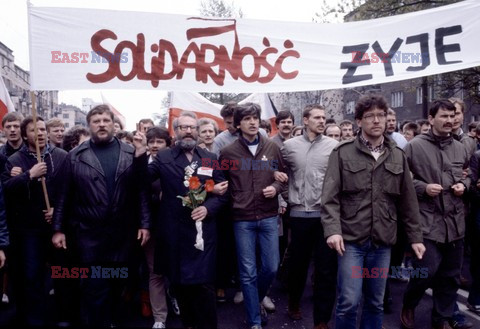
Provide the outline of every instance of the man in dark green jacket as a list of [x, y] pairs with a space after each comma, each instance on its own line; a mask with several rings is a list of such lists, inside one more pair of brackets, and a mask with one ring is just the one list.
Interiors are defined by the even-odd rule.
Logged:
[[408, 240], [418, 258], [421, 258], [425, 250], [420, 231], [418, 205], [406, 158], [402, 150], [384, 135], [388, 105], [383, 97], [372, 95], [362, 97], [358, 102], [355, 109], [355, 118], [361, 130], [355, 139], [343, 143], [336, 147], [330, 156], [323, 187], [322, 197], [324, 234], [328, 245], [338, 253], [338, 297], [336, 309], [336, 328], [343, 329], [356, 328], [357, 309], [364, 291], [364, 301], [360, 329], [382, 329], [383, 313], [383, 300], [390, 259], [391, 246], [396, 242], [397, 219], [403, 221]]
[[414, 328], [414, 311], [427, 288], [432, 287], [433, 291], [433, 298], [432, 323], [434, 328], [450, 328], [448, 322], [453, 323], [452, 317], [454, 310], [463, 255], [465, 228], [464, 207], [462, 196], [465, 190], [470, 184], [470, 179], [463, 176], [469, 164], [467, 151], [461, 142], [454, 139], [452, 135], [455, 117], [455, 106], [448, 100], [434, 101], [429, 111], [429, 120], [432, 128], [429, 133], [420, 135], [413, 139], [405, 149], [411, 171], [419, 204], [421, 219], [421, 228], [427, 249], [424, 259], [414, 261], [414, 266], [428, 269], [428, 276], [424, 278], [412, 278], [406, 290], [401, 318], [402, 324], [407, 328]]

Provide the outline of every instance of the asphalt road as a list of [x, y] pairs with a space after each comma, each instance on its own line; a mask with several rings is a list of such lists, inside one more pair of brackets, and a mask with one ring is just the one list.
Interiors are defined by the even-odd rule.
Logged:
[[[270, 295], [276, 305], [276, 312], [269, 314], [269, 324], [264, 328], [279, 329], [309, 329], [313, 328], [312, 299], [312, 289], [310, 279], [308, 282], [301, 304], [303, 319], [298, 321], [292, 321], [287, 315], [287, 295], [279, 281], [276, 279], [274, 285], [271, 290]], [[245, 321], [243, 304], [237, 305], [233, 303], [234, 289], [227, 289], [227, 302], [218, 304], [218, 321], [220, 329], [243, 329], [247, 328]], [[121, 314], [123, 321], [122, 327], [131, 328], [151, 328], [153, 322], [153, 318], [145, 318], [140, 315], [140, 304], [138, 296], [134, 301], [124, 305]], [[385, 314], [384, 321], [384, 325], [386, 329], [401, 328], [400, 323], [399, 316], [402, 305], [402, 296], [407, 283], [398, 281], [392, 281], [392, 289], [393, 305], [391, 314]], [[416, 310], [416, 327], [420, 329], [431, 328], [430, 319], [430, 314], [432, 305], [431, 292], [427, 291], [421, 303]], [[480, 317], [466, 310], [466, 298], [469, 294], [464, 290], [459, 290], [458, 295], [458, 300], [460, 308], [469, 319], [474, 324], [474, 328], [480, 328]], [[14, 306], [2, 304], [0, 307], [0, 327], [5, 327], [12, 323], [14, 312]], [[170, 312], [167, 322], [167, 328], [181, 328], [181, 322], [179, 317]], [[464, 272], [468, 278], [468, 268], [465, 267]], [[333, 321], [330, 321], [330, 328], [334, 327]]]

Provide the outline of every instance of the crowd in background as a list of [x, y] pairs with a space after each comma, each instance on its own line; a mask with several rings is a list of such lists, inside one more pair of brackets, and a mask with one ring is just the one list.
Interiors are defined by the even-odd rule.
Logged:
[[[87, 127], [75, 126], [67, 130], [60, 119], [24, 118], [16, 112], [6, 114], [2, 121], [4, 135], [0, 149], [0, 262], [3, 286], [2, 303], [16, 303], [16, 323], [29, 326], [52, 325], [45, 303], [49, 292], [56, 297], [56, 326], [82, 325], [108, 327], [118, 324], [118, 304], [139, 296], [142, 316], [153, 317], [153, 328], [166, 328], [169, 302], [172, 311], [181, 317], [185, 328], [217, 328], [216, 303], [226, 302], [226, 288], [236, 289], [234, 302], [244, 304], [248, 328], [259, 329], [268, 324], [268, 313], [276, 310], [268, 292], [276, 276], [284, 283], [288, 296], [288, 316], [293, 320], [302, 319], [301, 299], [313, 257], [314, 329], [325, 329], [335, 313], [335, 328], [356, 328], [358, 304], [364, 297], [360, 328], [382, 328], [383, 312], [391, 312], [390, 279], [409, 280], [400, 317], [404, 328], [415, 328], [415, 308], [428, 287], [433, 289], [432, 327], [437, 328], [472, 328], [457, 306], [457, 288], [470, 284], [469, 309], [480, 315], [480, 225], [479, 196], [480, 122], [463, 123], [464, 103], [458, 99], [433, 101], [428, 119], [398, 123], [395, 113], [381, 96], [368, 95], [357, 101], [354, 121], [327, 119], [325, 108], [317, 104], [305, 107], [301, 123], [295, 123], [293, 113], [281, 110], [275, 119], [275, 135], [269, 121], [261, 120], [261, 108], [256, 104], [225, 104], [220, 113], [227, 128], [222, 132], [214, 120], [196, 117], [193, 112], [185, 112], [175, 119], [170, 130], [155, 125], [151, 119], [141, 119], [135, 132], [124, 131], [123, 123], [103, 104], [87, 113]], [[72, 268], [127, 269], [127, 277], [72, 276]], [[403, 277], [390, 271], [392, 267], [428, 269], [426, 277]], [[468, 283], [461, 275], [464, 253], [471, 254], [472, 283]], [[372, 276], [372, 269], [390, 268], [388, 275]], [[184, 195], [196, 198], [197, 205], [181, 203]], [[361, 269], [358, 277], [353, 277], [353, 268]], [[203, 197], [189, 193], [204, 193]]]

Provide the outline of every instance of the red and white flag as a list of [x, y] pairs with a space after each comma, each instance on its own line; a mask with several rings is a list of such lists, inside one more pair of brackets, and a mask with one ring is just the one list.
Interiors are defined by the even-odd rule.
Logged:
[[7, 113], [16, 111], [15, 110], [15, 108], [8, 91], [5, 85], [2, 77], [1, 79], [0, 77], [0, 128], [4, 128], [1, 126], [1, 122], [3, 118]]
[[[224, 130], [226, 128], [223, 119], [220, 114], [220, 111], [223, 105], [214, 103], [210, 101], [198, 93], [194, 92], [171, 92], [170, 97], [170, 103], [168, 124], [170, 133], [173, 134], [173, 120], [178, 117], [182, 111], [190, 111], [195, 112], [198, 118], [210, 118], [217, 122], [220, 130]], [[276, 115], [276, 110], [267, 93], [253, 93], [238, 103], [241, 104], [251, 102], [259, 104], [262, 107], [261, 118], [265, 120], [269, 120], [272, 124], [272, 134], [276, 134], [276, 127], [274, 123]]]

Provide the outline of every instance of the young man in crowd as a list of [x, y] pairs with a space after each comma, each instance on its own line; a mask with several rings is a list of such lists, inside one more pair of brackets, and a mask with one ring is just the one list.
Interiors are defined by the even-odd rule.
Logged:
[[355, 138], [354, 136], [353, 123], [349, 120], [343, 120], [339, 125], [341, 129], [341, 140], [343, 141], [347, 140], [351, 140]]
[[[11, 236], [11, 246], [12, 254], [10, 258], [14, 275], [10, 278], [14, 281], [15, 293], [17, 300], [17, 319], [19, 323], [29, 326], [48, 326], [46, 277], [47, 262], [51, 262], [50, 242], [53, 208], [47, 206], [41, 180], [45, 179], [50, 204], [53, 206], [62, 177], [59, 172], [67, 155], [65, 151], [57, 147], [48, 145], [47, 140], [46, 125], [41, 117], [37, 117], [36, 128], [32, 117], [27, 117], [20, 125], [21, 135], [25, 144], [20, 150], [9, 157], [2, 179], [9, 206], [9, 214], [14, 220], [9, 221], [9, 228]], [[36, 151], [37, 142], [42, 162], [38, 162]], [[35, 127], [37, 131], [37, 136], [35, 136]]]
[[394, 110], [390, 108], [389, 108], [387, 113], [386, 126], [386, 135], [392, 139], [399, 147], [403, 149], [406, 145], [407, 141], [404, 136], [396, 131], [397, 129], [397, 123], [396, 114]]
[[270, 139], [276, 143], [279, 148], [283, 147], [283, 143], [291, 137], [291, 133], [294, 125], [294, 118], [293, 114], [289, 111], [281, 111], [276, 115], [275, 121], [277, 128], [277, 134]]
[[[290, 221], [291, 239], [289, 247], [288, 282], [288, 314], [292, 320], [301, 320], [300, 302], [306, 283], [309, 266], [313, 255], [315, 268], [314, 273], [314, 305], [313, 309], [314, 321], [314, 329], [326, 329], [331, 316], [336, 294], [336, 283], [337, 263], [335, 251], [329, 249], [323, 237], [324, 233], [321, 221], [321, 194], [324, 176], [330, 154], [338, 141], [323, 135], [325, 127], [325, 109], [319, 105], [312, 105], [306, 107], [303, 113], [304, 135], [293, 138], [286, 141], [281, 151], [289, 179], [288, 180], [288, 203], [290, 207]], [[282, 181], [286, 181], [285, 175]]]
[[57, 118], [52, 118], [46, 122], [48, 140], [50, 144], [57, 147], [61, 147], [62, 145], [64, 132], [65, 130], [65, 126], [62, 120]]
[[[239, 137], [232, 143], [221, 150], [220, 162], [225, 161], [230, 164], [236, 163], [238, 167], [231, 165], [225, 173], [228, 179], [232, 203], [234, 233], [236, 242], [239, 273], [247, 316], [247, 324], [253, 329], [259, 329], [267, 320], [265, 310], [260, 303], [265, 296], [276, 274], [279, 263], [278, 230], [278, 201], [277, 194], [283, 191], [284, 185], [274, 180], [274, 171], [284, 171], [280, 150], [276, 144], [260, 134], [259, 129], [261, 110], [258, 104], [248, 103], [235, 108], [233, 115], [233, 125], [239, 132]], [[257, 247], [259, 259], [257, 263]]]

